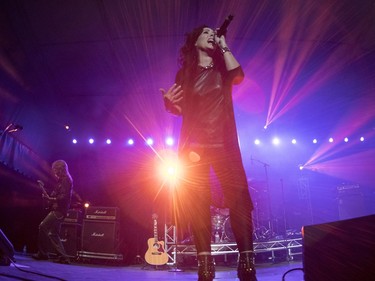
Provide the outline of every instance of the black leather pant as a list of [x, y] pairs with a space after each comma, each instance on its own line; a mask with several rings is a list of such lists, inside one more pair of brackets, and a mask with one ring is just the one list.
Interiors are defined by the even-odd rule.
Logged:
[[195, 245], [198, 253], [203, 252], [211, 252], [211, 246], [212, 226], [210, 209], [211, 201], [210, 175], [212, 170], [220, 182], [221, 190], [224, 198], [225, 206], [229, 208], [229, 213], [232, 230], [240, 252], [253, 250], [253, 233], [252, 214], [253, 206], [248, 187], [247, 178], [243, 166], [241, 157], [237, 151], [229, 152], [223, 148], [206, 148], [204, 149], [195, 151], [200, 157], [199, 161], [190, 161], [188, 152], [183, 156], [184, 168], [184, 172], [181, 185], [176, 191], [178, 201], [180, 208], [178, 212], [183, 213], [184, 217], [188, 219], [194, 236]]

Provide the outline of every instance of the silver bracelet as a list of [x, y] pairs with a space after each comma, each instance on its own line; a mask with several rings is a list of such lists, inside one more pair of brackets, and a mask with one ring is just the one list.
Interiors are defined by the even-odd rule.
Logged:
[[223, 47], [225, 48], [221, 48], [221, 53], [223, 54], [227, 52], [231, 52], [229, 48], [227, 47]]

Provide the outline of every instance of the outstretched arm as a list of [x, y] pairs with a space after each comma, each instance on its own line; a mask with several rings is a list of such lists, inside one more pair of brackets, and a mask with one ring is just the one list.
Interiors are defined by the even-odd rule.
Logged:
[[174, 84], [166, 91], [165, 89], [161, 88], [160, 90], [163, 96], [164, 104], [167, 111], [173, 114], [177, 115], [181, 115], [182, 113], [182, 109], [181, 104], [183, 97], [183, 90], [182, 90], [180, 85]]

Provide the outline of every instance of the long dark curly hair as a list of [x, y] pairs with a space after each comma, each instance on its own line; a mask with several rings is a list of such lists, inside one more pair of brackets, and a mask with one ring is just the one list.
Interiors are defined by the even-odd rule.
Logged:
[[[186, 71], [190, 72], [195, 69], [198, 65], [198, 52], [196, 48], [195, 44], [203, 29], [210, 26], [205, 25], [201, 25], [193, 29], [192, 31], [185, 34], [186, 38], [184, 45], [180, 48], [179, 53], [178, 62], [181, 69], [186, 73]], [[220, 52], [214, 52], [213, 56], [214, 62], [217, 66], [222, 66], [224, 63], [223, 57], [221, 56]]]

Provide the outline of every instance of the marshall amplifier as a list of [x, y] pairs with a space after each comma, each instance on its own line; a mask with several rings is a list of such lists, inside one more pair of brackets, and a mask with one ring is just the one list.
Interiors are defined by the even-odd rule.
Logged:
[[111, 221], [115, 221], [119, 220], [119, 208], [115, 207], [93, 207], [91, 206], [85, 209], [85, 216], [84, 218], [88, 220], [92, 220]]
[[65, 218], [64, 217], [64, 222], [69, 223], [82, 223], [82, 214], [81, 210], [71, 209], [69, 209]]
[[[69, 257], [74, 258], [77, 256], [77, 253], [80, 249], [81, 245], [81, 242], [82, 224], [62, 222], [59, 235], [60, 236], [60, 240], [62, 244], [64, 247], [66, 253]], [[50, 256], [57, 256], [58, 253], [57, 253], [55, 249], [50, 246], [49, 253]]]
[[73, 223], [67, 223], [63, 222], [61, 226], [60, 233], [60, 239], [68, 256], [72, 257], [76, 257], [81, 245], [81, 238], [82, 226], [81, 224]]
[[88, 220], [83, 220], [82, 239], [82, 245], [81, 249], [85, 252], [96, 253], [100, 253], [115, 254], [119, 252], [120, 245], [119, 244], [119, 223], [115, 221], [110, 221]]

